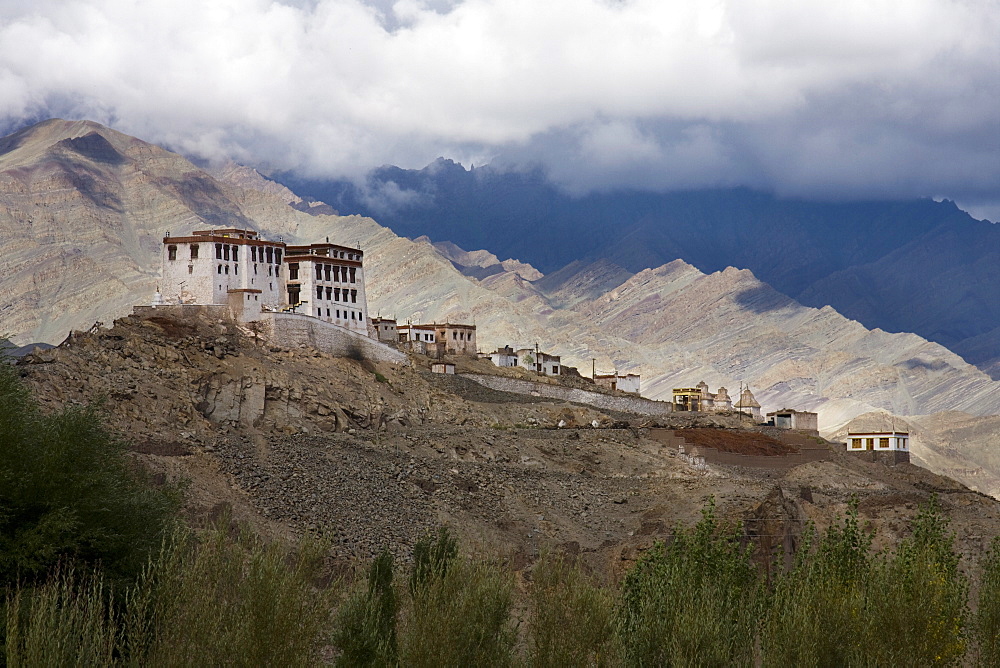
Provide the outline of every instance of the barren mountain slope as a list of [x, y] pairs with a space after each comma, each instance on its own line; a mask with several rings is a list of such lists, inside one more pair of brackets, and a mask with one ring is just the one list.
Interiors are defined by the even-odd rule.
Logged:
[[50, 120], [0, 140], [0, 280], [0, 327], [17, 342], [61, 340], [71, 330], [128, 313], [132, 305], [149, 301], [156, 285], [162, 236], [167, 233], [214, 225], [256, 227], [226, 195], [226, 188], [180, 156], [91, 122]]
[[[466, 276], [431, 243], [405, 240], [368, 218], [319, 215], [322, 205], [303, 212], [288, 205], [289, 194], [250, 170], [224, 169], [218, 181], [172, 153], [92, 123], [49, 121], [2, 140], [0, 147], [0, 335], [11, 333], [13, 341], [42, 340], [58, 342], [72, 329], [88, 328], [95, 320], [109, 321], [150, 298], [159, 272], [160, 239], [167, 232], [178, 234], [213, 225], [240, 225], [297, 242], [332, 241], [365, 249], [370, 312], [412, 321], [475, 321], [482, 350], [505, 344], [533, 345], [564, 356], [564, 362], [588, 369], [594, 357], [598, 369], [640, 371], [646, 396], [667, 397], [672, 387], [702, 381], [736, 390], [740, 381], [749, 383], [767, 410], [789, 407], [818, 410], [825, 429], [877, 407], [905, 415], [960, 409], [980, 416], [1000, 412], [998, 385], [945, 349], [912, 335], [870, 331], [828, 309], [805, 308], [770, 289], [747, 271], [728, 270], [706, 275], [679, 261], [629, 277], [614, 267], [581, 267], [559, 280], [526, 281], [517, 264], [479, 280]], [[615, 287], [593, 299], [588, 290], [597, 284]], [[494, 266], [484, 252], [470, 256]], [[975, 448], [988, 446], [977, 442], [952, 445]]]
[[[707, 275], [679, 260], [654, 270], [644, 270], [606, 295], [575, 307], [584, 320], [598, 325], [611, 334], [667, 356], [676, 356], [711, 365], [726, 383], [742, 378], [751, 383], [761, 404], [777, 409], [785, 405], [820, 410], [821, 428], [830, 429], [859, 413], [859, 405], [878, 407], [900, 415], [933, 413], [944, 410], [963, 410], [980, 415], [1000, 413], [999, 384], [946, 349], [912, 334], [894, 334], [868, 329], [826, 307], [819, 309], [804, 307], [757, 280], [750, 271], [731, 269]], [[649, 396], [668, 396], [671, 387], [693, 379], [683, 363], [659, 364], [659, 369], [643, 369]], [[825, 405], [830, 399], [858, 404], [833, 410]]]
[[[167, 479], [188, 479], [186, 511], [196, 520], [216, 516], [225, 508], [269, 534], [317, 533], [331, 539], [333, 554], [342, 559], [369, 558], [386, 546], [403, 558], [422, 533], [445, 523], [455, 529], [469, 550], [509, 556], [515, 569], [533, 561], [542, 549], [557, 548], [580, 556], [597, 571], [614, 577], [639, 551], [668, 536], [675, 524], [692, 525], [710, 496], [715, 498], [721, 517], [747, 521], [747, 539], [770, 553], [800, 533], [808, 520], [823, 528], [843, 513], [849, 498], [858, 497], [864, 522], [879, 531], [879, 544], [893, 544], [931, 492], [938, 492], [964, 554], [977, 554], [983, 539], [1000, 531], [1000, 504], [915, 466], [888, 467], [856, 461], [836, 449], [832, 460], [799, 466], [787, 471], [719, 466], [699, 468], [639, 427], [614, 428], [611, 420], [590, 408], [486, 390], [459, 377], [445, 377], [409, 367], [330, 357], [305, 348], [290, 350], [255, 340], [249, 332], [205, 318], [156, 313], [122, 320], [113, 329], [75, 336], [60, 348], [28, 357], [18, 369], [45, 407], [72, 406], [104, 395], [108, 421], [129, 438], [136, 458]], [[569, 427], [553, 429], [559, 419]]]

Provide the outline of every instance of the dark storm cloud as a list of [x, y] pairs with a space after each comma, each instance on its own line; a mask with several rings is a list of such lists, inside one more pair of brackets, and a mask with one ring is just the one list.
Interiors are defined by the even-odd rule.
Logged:
[[355, 175], [377, 164], [421, 166], [442, 155], [464, 162], [541, 162], [561, 181], [575, 189], [629, 185], [658, 188], [745, 184], [791, 194], [830, 196], [945, 196], [976, 204], [986, 213], [1000, 200], [1000, 13], [994, 0], [739, 0], [704, 2], [653, 0], [371, 0], [215, 0], [9, 0], [0, 6], [0, 122], [8, 126], [49, 114], [93, 119], [199, 157], [224, 158], [330, 175]]

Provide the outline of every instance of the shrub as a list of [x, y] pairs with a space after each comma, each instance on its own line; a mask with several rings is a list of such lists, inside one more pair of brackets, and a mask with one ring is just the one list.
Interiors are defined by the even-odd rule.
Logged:
[[868, 583], [871, 564], [871, 535], [861, 530], [858, 517], [856, 500], [851, 502], [842, 524], [833, 524], [819, 541], [813, 527], [808, 528], [791, 570], [777, 579], [764, 621], [761, 642], [764, 666], [806, 665], [821, 666], [847, 666], [857, 654], [864, 607], [863, 593]]
[[725, 532], [715, 519], [713, 500], [703, 511], [703, 518], [693, 530], [678, 530], [670, 544], [659, 543], [640, 558], [623, 582], [618, 626], [626, 662], [630, 665], [749, 665], [753, 662], [753, 648], [763, 596], [760, 577], [750, 560], [749, 547], [741, 547], [739, 533], [735, 528]]
[[980, 564], [980, 583], [977, 609], [974, 620], [974, 629], [978, 647], [979, 665], [992, 666], [1000, 665], [1000, 537], [995, 537], [992, 542], [990, 549], [982, 558]]
[[12, 590], [6, 599], [5, 622], [6, 635], [5, 652], [6, 666], [65, 666], [72, 665], [105, 666], [113, 665], [124, 648], [122, 633], [111, 612], [103, 583], [98, 576], [79, 575], [69, 567], [55, 570], [47, 581], [34, 588], [19, 587]]
[[531, 612], [528, 624], [528, 655], [530, 666], [603, 666], [617, 658], [614, 653], [614, 597], [591, 582], [578, 566], [567, 562], [563, 556], [545, 554], [536, 564], [532, 572], [530, 595]]
[[[158, 560], [153, 563], [129, 601], [129, 626], [136, 639], [132, 644], [135, 658], [143, 639], [149, 644], [146, 662], [156, 665], [314, 665], [320, 639], [329, 626], [333, 589], [314, 585], [323, 567], [321, 544], [305, 540], [295, 554], [244, 533], [232, 540], [222, 528], [211, 531], [204, 540], [195, 542], [190, 535], [183, 534], [164, 548]], [[143, 629], [144, 620], [149, 620], [149, 626]]]
[[503, 666], [512, 663], [515, 634], [511, 618], [512, 598], [512, 578], [510, 572], [494, 564], [456, 558], [443, 573], [431, 573], [414, 591], [401, 633], [400, 652], [403, 665], [425, 667]]
[[153, 487], [127, 462], [124, 444], [103, 426], [97, 407], [70, 408], [48, 415], [41, 414], [11, 365], [0, 364], [0, 451], [4, 452], [0, 467], [0, 583], [9, 585], [18, 580], [41, 581], [57, 562], [68, 559], [81, 567], [101, 563], [107, 577], [118, 584], [135, 577], [166, 535], [179, 498], [174, 490]]
[[369, 569], [366, 589], [351, 595], [338, 612], [332, 642], [341, 652], [336, 665], [343, 666], [391, 666], [397, 663], [397, 645], [396, 630], [397, 602], [393, 581], [393, 556], [385, 549], [374, 561]]
[[933, 496], [921, 509], [913, 524], [913, 534], [899, 543], [894, 552], [877, 561], [865, 592], [867, 617], [861, 629], [861, 647], [864, 660], [879, 665], [951, 665], [957, 663], [965, 653], [965, 631], [968, 582], [959, 570], [959, 556], [954, 550], [954, 536], [948, 532], [948, 524]]

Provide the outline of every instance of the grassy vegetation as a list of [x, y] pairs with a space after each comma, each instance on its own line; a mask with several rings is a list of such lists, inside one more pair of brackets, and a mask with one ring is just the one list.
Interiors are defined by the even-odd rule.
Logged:
[[0, 368], [0, 573], [6, 579], [2, 623], [3, 656], [9, 665], [177, 665], [506, 666], [800, 665], [821, 666], [1000, 664], [1000, 541], [964, 574], [945, 518], [932, 498], [913, 521], [907, 538], [890, 550], [876, 550], [854, 507], [824, 533], [809, 529], [790, 569], [761, 569], [751, 558], [752, 547], [740, 526], [721, 524], [710, 503], [696, 527], [675, 529], [671, 539], [645, 551], [617, 585], [600, 585], [568, 557], [546, 553], [520, 581], [505, 564], [464, 554], [446, 528], [417, 542], [409, 566], [399, 566], [386, 550], [353, 583], [330, 578], [322, 542], [306, 541], [293, 549], [269, 544], [222, 523], [214, 530], [193, 532], [173, 520], [176, 492], [149, 484], [129, 466], [121, 444], [103, 429], [98, 411], [85, 407], [42, 416], [9, 366]]

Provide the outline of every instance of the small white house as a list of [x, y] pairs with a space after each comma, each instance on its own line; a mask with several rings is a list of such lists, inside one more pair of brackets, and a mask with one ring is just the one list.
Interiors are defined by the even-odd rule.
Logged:
[[516, 354], [519, 365], [523, 368], [543, 375], [552, 376], [557, 376], [561, 374], [561, 357], [556, 355], [552, 355], [542, 352], [537, 352], [532, 348], [524, 348], [518, 350]]
[[518, 358], [516, 353], [512, 347], [508, 345], [493, 352], [489, 356], [492, 362], [499, 367], [518, 367]]
[[847, 452], [863, 452], [867, 451], [884, 452], [909, 452], [909, 433], [894, 430], [886, 431], [860, 432], [848, 431]]

